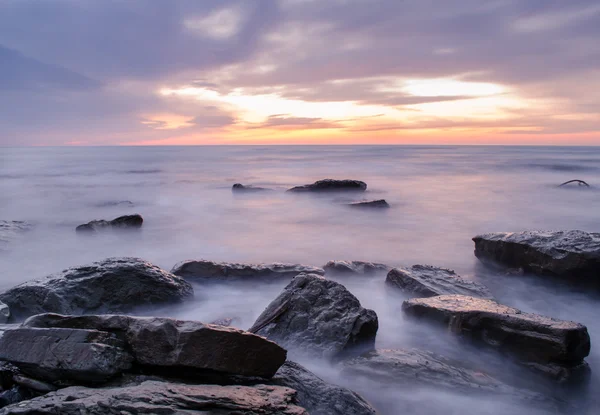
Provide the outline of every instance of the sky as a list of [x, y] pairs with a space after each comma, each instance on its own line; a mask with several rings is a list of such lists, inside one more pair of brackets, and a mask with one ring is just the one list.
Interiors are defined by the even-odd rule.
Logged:
[[491, 144], [600, 145], [600, 2], [594, 0], [79, 0], [0, 0], [0, 146], [95, 145], [293, 144]]

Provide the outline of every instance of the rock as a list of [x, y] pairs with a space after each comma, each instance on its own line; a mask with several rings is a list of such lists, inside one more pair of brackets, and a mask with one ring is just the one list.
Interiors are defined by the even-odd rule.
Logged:
[[49, 383], [34, 379], [21, 375], [15, 375], [13, 378], [15, 383], [22, 386], [34, 391], [41, 393], [46, 393], [54, 391], [58, 389], [57, 387]]
[[98, 207], [135, 207], [134, 203], [128, 200], [125, 200], [121, 201], [109, 201], [98, 203], [93, 206]]
[[523, 361], [532, 363], [535, 368], [544, 370], [548, 364], [552, 368], [546, 372], [552, 373], [557, 365], [566, 369], [580, 369], [583, 364], [583, 359], [590, 353], [590, 339], [586, 327], [580, 324], [522, 312], [517, 309], [503, 305], [491, 300], [458, 295], [444, 295], [428, 298], [411, 299], [403, 303], [403, 311], [410, 316], [426, 318], [448, 325], [454, 332], [463, 334], [482, 341], [488, 345], [515, 354]]
[[232, 186], [232, 191], [235, 192], [256, 192], [272, 190], [265, 188], [261, 187], [257, 187], [250, 185], [245, 185], [238, 183], [237, 183]]
[[33, 226], [29, 223], [22, 221], [10, 221], [0, 220], [0, 251], [6, 248], [7, 245], [15, 239], [19, 237], [19, 235], [31, 229]]
[[461, 278], [454, 271], [437, 267], [420, 265], [415, 265], [409, 268], [396, 268], [391, 270], [388, 274], [386, 280], [386, 284], [391, 287], [397, 288], [416, 297], [429, 297], [448, 294], [457, 294], [491, 299], [493, 297], [489, 289], [481, 284]]
[[288, 387], [297, 391], [297, 398], [300, 405], [307, 410], [312, 415], [377, 415], [376, 410], [367, 402], [362, 397], [348, 389], [327, 383], [297, 363], [287, 361], [279, 370], [271, 382], [277, 385]]
[[571, 281], [576, 280], [600, 286], [600, 233], [589, 233], [581, 231], [528, 231], [516, 233], [493, 233], [476, 236], [473, 240], [475, 244], [475, 256], [485, 262], [489, 261], [513, 268], [522, 268], [527, 272], [545, 275], [555, 275]]
[[326, 274], [346, 274], [369, 275], [380, 273], [387, 272], [392, 268], [384, 264], [375, 263], [359, 261], [328, 261], [323, 267]]
[[177, 367], [180, 375], [184, 375], [185, 369], [199, 369], [247, 376], [272, 377], [286, 359], [286, 351], [278, 345], [259, 336], [241, 330], [191, 321], [183, 321], [166, 318], [138, 317], [115, 315], [65, 316], [53, 314], [45, 314], [32, 317], [25, 322], [23, 326], [30, 327], [92, 329], [114, 334], [125, 341], [137, 364], [152, 367]]
[[92, 330], [53, 328], [21, 328], [6, 331], [0, 339], [0, 360], [7, 361], [15, 365], [25, 374], [50, 382], [61, 381], [102, 382], [130, 368], [133, 360], [132, 356], [125, 350], [125, 345], [113, 334]]
[[0, 301], [0, 324], [5, 324], [9, 322], [10, 316], [10, 311], [9, 306], [4, 303]]
[[128, 215], [119, 217], [111, 221], [101, 220], [95, 220], [88, 223], [77, 226], [76, 231], [81, 232], [93, 232], [110, 228], [113, 229], [136, 229], [141, 228], [143, 221], [142, 215], [137, 214], [132, 215]]
[[110, 258], [87, 266], [73, 267], [40, 280], [31, 281], [17, 286], [1, 294], [0, 299], [10, 307], [12, 321], [19, 321], [33, 315], [49, 312], [64, 314], [115, 313], [125, 313], [141, 307], [177, 303], [193, 297], [193, 288], [186, 281], [138, 258]]
[[[16, 385], [10, 389], [0, 392], [0, 408], [3, 408], [9, 405], [13, 405], [31, 399], [35, 396], [32, 391], [22, 386]], [[4, 411], [5, 410], [0, 410], [0, 414], [9, 413]]]
[[234, 319], [232, 318], [222, 318], [213, 321], [209, 324], [222, 326], [226, 327], [230, 327], [231, 326]]
[[280, 263], [264, 264], [219, 263], [211, 261], [203, 260], [196, 261], [188, 260], [175, 265], [171, 272], [190, 281], [221, 281], [241, 279], [246, 280], [264, 279], [268, 280], [289, 279], [301, 273], [307, 273], [323, 275], [325, 273], [323, 269], [316, 267], [294, 264], [284, 264]]
[[286, 347], [295, 349], [311, 355], [335, 359], [373, 349], [378, 326], [378, 319], [374, 311], [363, 308], [358, 299], [347, 290], [343, 285], [314, 274], [301, 274], [293, 279], [280, 295], [266, 308], [249, 331], [262, 335]]
[[78, 386], [65, 388], [17, 405], [11, 405], [0, 410], [0, 415], [31, 415], [54, 414], [68, 415], [143, 414], [194, 414], [203, 415], [207, 414], [272, 415], [308, 415], [307, 411], [296, 405], [295, 391], [286, 387], [259, 385], [250, 387], [244, 386], [193, 385], [155, 381], [147, 381], [137, 385], [125, 387], [95, 389]]
[[368, 185], [364, 182], [355, 180], [343, 180], [325, 179], [317, 181], [312, 184], [302, 185], [304, 186], [297, 186], [287, 190], [290, 192], [323, 192], [346, 191], [365, 191]]
[[356, 202], [354, 202], [347, 205], [354, 208], [390, 208], [390, 206], [386, 200], [382, 199], [378, 200], [366, 201]]

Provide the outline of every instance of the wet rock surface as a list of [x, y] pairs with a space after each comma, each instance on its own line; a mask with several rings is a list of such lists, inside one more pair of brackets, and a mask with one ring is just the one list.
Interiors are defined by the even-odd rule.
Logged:
[[395, 268], [390, 271], [386, 278], [386, 285], [400, 290], [415, 297], [430, 297], [440, 295], [455, 294], [492, 299], [493, 297], [488, 288], [483, 285], [473, 281], [467, 280], [459, 276], [452, 270], [445, 269], [426, 265], [415, 265], [408, 268]]
[[293, 279], [280, 295], [266, 308], [249, 331], [262, 335], [286, 347], [309, 355], [335, 359], [373, 349], [378, 326], [378, 319], [374, 311], [363, 308], [358, 299], [347, 290], [343, 285], [314, 274], [301, 274]]
[[185, 261], [175, 265], [171, 272], [175, 275], [182, 277], [190, 281], [211, 281], [244, 280], [263, 279], [267, 280], [288, 279], [300, 274], [305, 273], [324, 275], [324, 270], [317, 267], [295, 264], [284, 264], [280, 263], [264, 264], [220, 263], [205, 260], [197, 261]]
[[392, 268], [384, 264], [375, 263], [360, 261], [328, 261], [323, 267], [326, 274], [344, 274], [367, 275], [372, 275], [374, 274], [387, 272]]
[[527, 272], [544, 275], [551, 275], [562, 277], [568, 281], [583, 282], [600, 286], [600, 234], [574, 230], [572, 231], [532, 231], [513, 233], [493, 233], [476, 236], [472, 239], [475, 243], [475, 254], [480, 260], [514, 268], [521, 268]]
[[110, 258], [86, 266], [74, 267], [41, 279], [24, 283], [0, 294], [0, 300], [10, 307], [12, 321], [19, 321], [36, 314], [51, 312], [60, 314], [125, 313], [141, 307], [177, 303], [193, 297], [193, 290], [190, 284], [181, 278], [169, 273], [150, 263], [136, 258]]
[[232, 186], [232, 191], [242, 193], [247, 192], [245, 193], [258, 192], [267, 191], [272, 190], [267, 188], [254, 186], [252, 185], [245, 185], [238, 183], [237, 183]]
[[385, 209], [390, 208], [390, 206], [386, 200], [382, 199], [378, 200], [365, 201], [349, 203], [348, 206], [353, 208], [372, 209]]
[[137, 214], [129, 215], [121, 216], [110, 221], [102, 220], [96, 220], [77, 226], [76, 231], [79, 232], [94, 232], [109, 229], [136, 229], [141, 228], [143, 221], [142, 215]]
[[288, 192], [325, 192], [348, 191], [365, 191], [368, 185], [364, 182], [356, 180], [343, 180], [325, 179], [314, 182], [315, 183], [295, 187], [288, 189]]

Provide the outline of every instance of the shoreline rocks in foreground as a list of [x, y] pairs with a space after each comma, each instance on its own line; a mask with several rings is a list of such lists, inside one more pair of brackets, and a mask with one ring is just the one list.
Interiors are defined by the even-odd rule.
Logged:
[[344, 179], [345, 180], [325, 179], [324, 180], [320, 180], [313, 183], [294, 187], [287, 190], [289, 192], [327, 192], [350, 191], [355, 191], [364, 192], [367, 188], [367, 184], [363, 181]]
[[374, 311], [362, 307], [358, 299], [341, 284], [314, 274], [302, 274], [295, 277], [275, 300], [271, 302], [249, 330], [274, 341], [291, 350], [314, 357], [324, 357], [330, 359], [336, 359], [362, 353], [373, 349], [378, 326], [378, 318]]
[[578, 281], [600, 286], [600, 233], [590, 233], [577, 230], [570, 231], [531, 231], [512, 233], [492, 233], [480, 235], [473, 238], [475, 245], [475, 256], [484, 262], [490, 262], [512, 268], [520, 268], [527, 272], [537, 274], [558, 276], [570, 281]]
[[95, 220], [75, 227], [77, 232], [94, 232], [109, 229], [140, 229], [143, 223], [143, 219], [141, 215], [137, 214], [121, 216], [110, 221], [102, 220]]
[[578, 323], [555, 319], [535, 314], [525, 313], [515, 308], [506, 306], [490, 300], [459, 295], [444, 295], [427, 298], [411, 299], [403, 303], [403, 310], [408, 316], [424, 318], [447, 325], [453, 332], [463, 334], [500, 350], [509, 352], [516, 356], [528, 366], [557, 378], [567, 378], [572, 374], [583, 370], [588, 365], [583, 361], [590, 351], [590, 338], [585, 326]]
[[431, 297], [439, 295], [453, 294], [457, 294], [491, 299], [493, 297], [488, 288], [483, 285], [473, 281], [467, 280], [459, 276], [452, 270], [425, 265], [415, 265], [409, 268], [395, 268], [390, 271], [386, 278], [386, 285], [400, 290], [413, 296], [422, 297]]
[[379, 273], [387, 272], [392, 268], [384, 264], [361, 261], [345, 261], [336, 260], [332, 261], [328, 261], [323, 267], [326, 274], [340, 274], [371, 275]]

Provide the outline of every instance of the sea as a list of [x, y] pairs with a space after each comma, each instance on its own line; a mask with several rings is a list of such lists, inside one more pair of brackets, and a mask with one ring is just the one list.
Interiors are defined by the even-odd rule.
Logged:
[[[177, 146], [171, 147], [58, 147], [0, 148], [0, 220], [25, 221], [32, 226], [0, 245], [0, 290], [77, 265], [83, 265], [109, 257], [137, 256], [168, 270], [181, 261], [191, 259], [252, 263], [281, 262], [321, 266], [330, 260], [362, 260], [397, 266], [424, 264], [453, 269], [463, 277], [485, 283], [500, 302], [526, 311], [587, 324], [593, 347], [588, 360], [592, 373], [590, 383], [576, 388], [548, 386], [548, 400], [560, 400], [559, 413], [600, 414], [600, 346], [599, 293], [539, 277], [509, 274], [482, 266], [473, 254], [473, 236], [489, 232], [533, 230], [567, 230], [600, 231], [600, 147], [444, 146]], [[436, 327], [404, 318], [401, 307], [404, 296], [384, 286], [384, 276], [339, 279], [366, 307], [374, 309], [379, 316], [378, 349], [425, 349], [490, 371], [500, 371], [506, 381], [523, 388], [538, 381], [495, 351], [480, 349]], [[305, 356], [298, 360], [326, 380], [353, 388], [378, 407], [382, 414], [533, 414], [556, 413], [544, 406], [503, 397], [497, 399], [415, 385], [400, 387], [371, 376], [350, 378], [339, 373], [339, 367]], [[146, 314], [206, 321], [233, 317], [235, 326], [246, 330], [287, 283], [249, 283], [197, 285], [195, 299], [184, 306], [146, 310]], [[75, 233], [75, 226], [96, 219], [111, 219], [134, 212], [143, 215], [144, 223], [140, 232], [103, 232], [88, 238]], [[362, 194], [294, 194], [285, 189], [327, 178], [364, 180], [369, 186]], [[392, 206], [388, 209], [352, 209], [346, 205], [352, 201], [384, 199]], [[272, 191], [237, 194], [230, 189], [234, 183], [267, 187]], [[574, 179], [585, 180], [591, 187], [559, 184]]]

